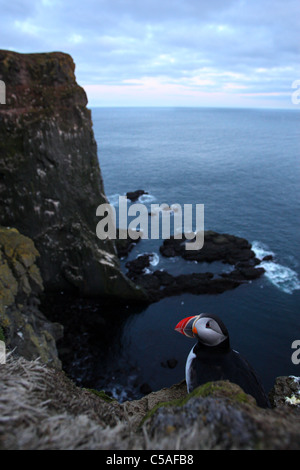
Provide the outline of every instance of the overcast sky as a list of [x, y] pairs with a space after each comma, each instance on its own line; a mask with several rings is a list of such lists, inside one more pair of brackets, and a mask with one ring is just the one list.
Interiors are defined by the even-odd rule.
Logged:
[[76, 75], [78, 83], [84, 87], [88, 95], [90, 106], [228, 106], [255, 107], [296, 107], [291, 100], [293, 82], [300, 79], [300, 0], [84, 0], [0, 0], [0, 48], [24, 52], [62, 51], [71, 54], [76, 64]]

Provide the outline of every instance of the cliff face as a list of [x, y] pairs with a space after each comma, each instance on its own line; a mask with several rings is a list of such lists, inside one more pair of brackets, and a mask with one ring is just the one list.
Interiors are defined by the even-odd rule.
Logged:
[[143, 293], [120, 272], [114, 243], [110, 241], [99, 241], [96, 236], [96, 207], [106, 201], [97, 155], [97, 149], [92, 127], [91, 114], [87, 107], [86, 93], [76, 82], [74, 72], [75, 67], [71, 56], [62, 53], [20, 54], [8, 51], [0, 51], [0, 79], [6, 83], [6, 104], [0, 106], [0, 225], [16, 227], [23, 234], [32, 238], [40, 254], [39, 265], [46, 290], [76, 290], [85, 295], [111, 295], [128, 298], [141, 298]]

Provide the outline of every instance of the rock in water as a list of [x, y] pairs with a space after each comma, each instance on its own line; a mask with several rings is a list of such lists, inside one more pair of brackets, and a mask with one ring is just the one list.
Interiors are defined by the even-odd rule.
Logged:
[[143, 195], [148, 194], [149, 193], [143, 190], [135, 190], [137, 191], [127, 192], [126, 197], [132, 202], [136, 201], [139, 197]]
[[10, 51], [0, 51], [0, 79], [6, 83], [6, 104], [0, 106], [0, 225], [16, 227], [20, 232], [33, 240], [40, 254], [39, 264], [46, 291], [74, 290], [84, 295], [110, 295], [128, 299], [144, 299], [144, 293], [121, 273], [114, 241], [101, 241], [96, 236], [96, 226], [100, 219], [96, 217], [96, 208], [107, 201], [104, 191], [92, 126], [91, 113], [87, 108], [87, 98], [85, 92], [76, 82], [74, 72], [75, 66], [71, 57], [63, 53], [19, 54]]

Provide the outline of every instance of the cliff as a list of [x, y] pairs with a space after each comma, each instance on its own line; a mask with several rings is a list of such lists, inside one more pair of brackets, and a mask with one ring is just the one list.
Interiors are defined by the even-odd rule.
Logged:
[[91, 113], [87, 108], [87, 98], [83, 89], [76, 83], [73, 60], [69, 55], [61, 53], [23, 54], [7, 51], [0, 51], [0, 79], [6, 83], [6, 105], [0, 105], [0, 225], [14, 227], [24, 235], [31, 238], [40, 254], [38, 263], [46, 291], [74, 291], [87, 296], [96, 295], [106, 295], [129, 299], [144, 299], [143, 292], [121, 273], [114, 241], [99, 241], [96, 235], [96, 208], [106, 200], [97, 154], [97, 148], [93, 133]]

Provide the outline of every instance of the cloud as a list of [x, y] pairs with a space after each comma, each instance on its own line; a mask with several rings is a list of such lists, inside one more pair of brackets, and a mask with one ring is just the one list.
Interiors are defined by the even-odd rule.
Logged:
[[[288, 94], [291, 90], [291, 83], [300, 76], [299, 58], [298, 21], [300, 10], [299, 0], [254, 0], [250, 1], [238, 0], [156, 0], [89, 0], [85, 2], [60, 0], [17, 0], [10, 3], [2, 2], [0, 24], [2, 35], [2, 47], [24, 52], [61, 50], [72, 55], [76, 63], [77, 80], [90, 91], [92, 86], [109, 87], [113, 97], [113, 89], [120, 94], [122, 89], [125, 95], [138, 86], [136, 80], [145, 92], [145, 103], [149, 101], [149, 80], [153, 79], [157, 87], [157, 101], [161, 103], [165, 92], [165, 102], [169, 104], [169, 97], [178, 94], [178, 103], [182, 103], [190, 95], [207, 93], [214, 97], [216, 92], [227, 94], [231, 99], [233, 95], [240, 96], [242, 92], [255, 95], [272, 93], [273, 98], [277, 92], [289, 105]], [[94, 101], [94, 91], [90, 98], [91, 105]], [[152, 103], [154, 96], [152, 87], [151, 95]]]

